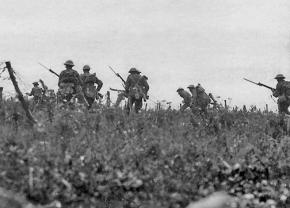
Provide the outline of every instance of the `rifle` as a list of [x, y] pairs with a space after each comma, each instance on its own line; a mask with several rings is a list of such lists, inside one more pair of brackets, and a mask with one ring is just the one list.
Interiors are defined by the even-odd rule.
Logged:
[[37, 63], [40, 65], [44, 68], [48, 70], [48, 71], [52, 73], [58, 77], [59, 77], [59, 74], [58, 74], [54, 71], [51, 69], [40, 63]]
[[108, 66], [113, 73], [122, 80], [124, 86], [126, 83], [126, 82], [121, 75], [114, 70], [111, 66]]
[[217, 103], [217, 102], [212, 94], [213, 93], [210, 93], [208, 94], [210, 98], [210, 99], [214, 102], [210, 104], [216, 105]]
[[110, 88], [111, 91], [115, 91], [119, 93], [121, 93], [125, 92], [125, 90], [121, 90], [112, 88]]
[[39, 83], [40, 81], [42, 88], [45, 90], [49, 88], [45, 85], [43, 80], [41, 79], [40, 78]]
[[273, 88], [264, 84], [259, 82], [257, 83], [245, 78], [242, 78], [245, 80], [256, 85], [264, 87], [270, 89], [272, 91], [276, 90], [274, 89], [276, 88]]

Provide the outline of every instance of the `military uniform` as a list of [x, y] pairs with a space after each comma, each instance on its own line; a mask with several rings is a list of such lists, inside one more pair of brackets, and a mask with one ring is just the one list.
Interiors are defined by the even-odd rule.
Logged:
[[31, 91], [30, 93], [25, 93], [29, 96], [33, 96], [33, 107], [34, 109], [37, 105], [41, 104], [42, 100], [43, 93], [43, 89], [38, 86], [39, 85], [38, 82], [34, 82], [33, 84], [34, 86]]
[[207, 107], [209, 106], [210, 102], [210, 96], [209, 96], [205, 93], [205, 89], [199, 84], [196, 87], [193, 85], [188, 86], [188, 88], [190, 91], [192, 95], [192, 106], [195, 107], [200, 108], [201, 112], [203, 113], [207, 113]]
[[284, 75], [280, 74], [279, 74], [274, 78], [276, 79], [278, 83], [277, 82], [276, 88], [273, 92], [273, 96], [277, 98], [278, 98], [278, 107], [279, 113], [283, 113], [290, 114], [288, 109], [290, 105], [290, 82], [283, 79], [285, 79]]
[[72, 61], [70, 59], [63, 64], [66, 66], [66, 69], [61, 72], [59, 76], [59, 80], [58, 84], [59, 88], [58, 94], [60, 99], [63, 101], [63, 100], [70, 101], [73, 96], [78, 94], [82, 92], [81, 91], [82, 82], [80, 78], [80, 76], [78, 72], [72, 69], [72, 68], [74, 65]]
[[141, 72], [134, 68], [131, 68], [129, 71], [130, 75], [127, 78], [125, 85], [125, 92], [128, 96], [128, 110], [132, 111], [131, 110], [134, 104], [135, 104], [135, 112], [139, 112], [139, 111], [142, 107], [143, 103], [143, 99], [147, 100], [146, 99], [149, 88], [148, 82], [147, 81], [144, 77], [140, 75]]
[[[98, 93], [101, 89], [103, 85], [103, 82], [97, 78], [95, 73], [93, 74], [89, 73], [90, 69], [91, 68], [87, 65], [86, 64], [83, 68], [84, 73], [80, 75], [80, 78], [83, 84], [82, 88], [84, 93], [84, 95], [89, 105], [89, 107], [91, 107], [95, 99], [98, 98]], [[95, 83], [96, 84], [98, 85], [96, 89]]]
[[183, 104], [180, 109], [181, 112], [182, 110], [182, 112], [187, 109], [187, 108], [192, 106], [192, 98], [190, 94], [191, 93], [189, 93], [182, 88], [178, 88], [177, 91], [181, 98], [182, 96], [183, 100]]
[[150, 88], [148, 84], [148, 77], [144, 75], [143, 75], [141, 79], [141, 85], [143, 89], [143, 91], [145, 95], [146, 99], [148, 99], [149, 95], [148, 97], [148, 92]]

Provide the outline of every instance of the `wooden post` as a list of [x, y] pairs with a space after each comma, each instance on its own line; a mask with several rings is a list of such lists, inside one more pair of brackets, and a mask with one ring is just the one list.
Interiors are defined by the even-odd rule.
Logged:
[[24, 110], [29, 121], [31, 125], [36, 124], [36, 122], [31, 113], [26, 102], [25, 101], [23, 95], [18, 86], [18, 84], [14, 75], [14, 72], [11, 66], [11, 63], [9, 62], [5, 62], [7, 70], [8, 70], [10, 78], [14, 86], [16, 93], [17, 91], [18, 98], [20, 101]]
[[0, 108], [2, 108], [3, 94], [3, 87], [0, 87]]
[[268, 113], [269, 112], [268, 105], [267, 103], [266, 105], [266, 113]]
[[111, 102], [110, 95], [110, 91], [107, 91], [107, 95], [106, 99], [107, 97], [106, 102], [106, 106], [109, 107], [110, 107]]
[[224, 105], [226, 110], [228, 108], [227, 104], [227, 100], [224, 100]]

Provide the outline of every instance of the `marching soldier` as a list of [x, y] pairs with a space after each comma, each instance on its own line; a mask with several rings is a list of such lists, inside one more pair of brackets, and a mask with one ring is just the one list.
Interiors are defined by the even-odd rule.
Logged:
[[[148, 81], [148, 77], [144, 75], [143, 75], [141, 79], [140, 83], [144, 83], [146, 84], [142, 84], [144, 94], [145, 94], [146, 99], [150, 98], [149, 97], [148, 94], [149, 88]], [[125, 91], [121, 90], [118, 90], [118, 94], [116, 102], [114, 106], [117, 107], [118, 107], [123, 100], [128, 97], [128, 96]]]
[[134, 104], [135, 106], [135, 111], [137, 114], [142, 107], [143, 103], [143, 99], [146, 100], [147, 93], [149, 89], [149, 86], [147, 81], [144, 77], [140, 75], [141, 72], [135, 68], [131, 68], [129, 71], [130, 74], [127, 79], [125, 85], [125, 92], [128, 96], [128, 110], [131, 111], [133, 107]]
[[82, 86], [82, 81], [81, 81], [79, 73], [73, 69], [74, 64], [73, 61], [69, 60], [64, 63], [66, 69], [61, 72], [59, 76], [59, 80], [58, 84], [59, 88], [59, 94], [60, 96], [63, 101], [70, 101], [74, 95], [81, 93], [80, 90], [81, 92], [80, 86]]
[[[90, 109], [95, 99], [98, 98], [98, 93], [101, 89], [103, 85], [103, 82], [99, 79], [97, 78], [95, 73], [91, 74], [90, 71], [90, 67], [89, 65], [85, 65], [83, 68], [83, 71], [84, 73], [80, 75], [81, 80], [83, 84], [83, 90], [85, 98], [87, 101]], [[98, 85], [96, 89], [95, 83], [96, 84]]]
[[177, 91], [181, 98], [182, 96], [183, 100], [183, 104], [180, 109], [181, 112], [182, 110], [182, 112], [192, 105], [192, 98], [190, 94], [191, 93], [189, 93], [182, 88], [178, 88]]
[[290, 114], [288, 109], [290, 105], [290, 83], [289, 81], [285, 81], [285, 76], [282, 74], [278, 74], [275, 78], [277, 81], [276, 89], [274, 90], [273, 91], [273, 96], [277, 98], [278, 98], [278, 107], [279, 113], [286, 114]]

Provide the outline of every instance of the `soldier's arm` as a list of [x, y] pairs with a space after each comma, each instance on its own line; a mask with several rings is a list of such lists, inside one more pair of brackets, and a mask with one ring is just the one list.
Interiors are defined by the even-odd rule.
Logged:
[[148, 82], [145, 80], [144, 79], [144, 84], [146, 95], [147, 93], [148, 92], [150, 87], [149, 86]]
[[98, 85], [97, 90], [98, 91], [100, 91], [103, 85], [103, 82], [99, 79], [96, 77], [95, 83]]
[[282, 90], [282, 86], [278, 83], [276, 86], [276, 88], [273, 92], [273, 96], [276, 97], [280, 96], [282, 93], [281, 94]]
[[59, 76], [58, 85], [59, 87], [61, 82], [61, 81], [63, 77], [63, 72], [61, 72]]
[[129, 80], [131, 80], [129, 75], [128, 77], [125, 84], [125, 92], [128, 93], [129, 91], [131, 81]]
[[76, 71], [75, 70], [75, 75], [77, 79], [79, 85], [83, 86], [83, 82], [81, 78], [80, 77], [79, 73]]
[[33, 87], [30, 93], [27, 93], [28, 96], [33, 96], [34, 94], [34, 89]]

